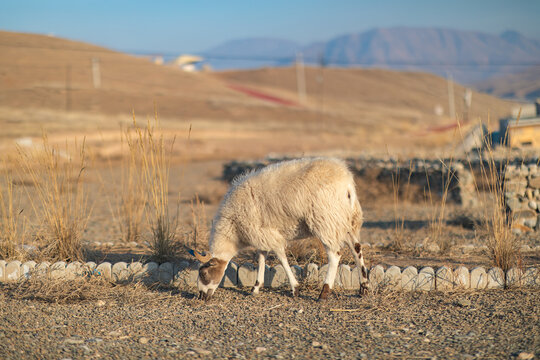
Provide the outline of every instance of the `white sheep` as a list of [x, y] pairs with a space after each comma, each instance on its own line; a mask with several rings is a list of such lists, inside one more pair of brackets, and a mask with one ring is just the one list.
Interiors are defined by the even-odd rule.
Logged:
[[320, 299], [326, 299], [333, 287], [340, 258], [340, 251], [344, 244], [348, 245], [360, 270], [361, 295], [368, 289], [367, 273], [359, 241], [359, 234], [363, 219], [361, 207], [357, 198], [353, 176], [343, 161], [332, 158], [306, 158], [273, 164], [257, 171], [250, 172], [234, 180], [230, 189], [224, 198], [214, 220], [209, 242], [210, 254], [203, 255], [195, 251], [191, 251], [202, 264], [200, 268], [198, 281], [199, 297], [206, 300], [210, 299], [220, 283], [229, 262], [239, 251], [247, 247], [253, 247], [258, 250], [258, 273], [253, 293], [257, 294], [264, 283], [265, 255], [269, 251], [274, 251], [286, 271], [294, 296], [298, 295], [298, 284], [288, 263], [285, 250], [288, 241], [313, 236], [319, 238], [326, 250], [329, 264]]

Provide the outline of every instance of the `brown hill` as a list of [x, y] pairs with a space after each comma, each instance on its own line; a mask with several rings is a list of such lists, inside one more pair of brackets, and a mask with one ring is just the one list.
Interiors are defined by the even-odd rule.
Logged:
[[[76, 134], [86, 136], [89, 143], [99, 145], [99, 154], [114, 155], [118, 150], [118, 123], [130, 124], [132, 108], [140, 121], [153, 116], [156, 106], [163, 127], [183, 139], [187, 138], [187, 130], [191, 124], [193, 128], [189, 150], [191, 157], [213, 157], [220, 158], [261, 156], [271, 152], [303, 152], [337, 150], [360, 151], [378, 149], [384, 151], [387, 146], [413, 148], [438, 144], [442, 140], [425, 129], [453, 123], [448, 117], [434, 115], [434, 107], [441, 106], [448, 115], [447, 85], [444, 79], [432, 75], [379, 70], [306, 68], [307, 98], [300, 103], [296, 88], [297, 77], [295, 68], [267, 69], [221, 73], [186, 73], [172, 67], [154, 65], [147, 59], [135, 57], [83, 43], [37, 35], [0, 32], [0, 124], [3, 130], [0, 139], [6, 146], [15, 138], [25, 136], [39, 136], [43, 126], [58, 140]], [[494, 119], [509, 112], [511, 103], [486, 95], [473, 93], [472, 115], [486, 119], [489, 112]], [[99, 61], [101, 87], [94, 88], [92, 67], [93, 58]], [[455, 86], [456, 107], [460, 114], [462, 87]]]
[[529, 68], [521, 72], [500, 77], [490, 79], [477, 85], [477, 88], [492, 95], [502, 97], [516, 99], [523, 101], [534, 101], [540, 97], [540, 64]]

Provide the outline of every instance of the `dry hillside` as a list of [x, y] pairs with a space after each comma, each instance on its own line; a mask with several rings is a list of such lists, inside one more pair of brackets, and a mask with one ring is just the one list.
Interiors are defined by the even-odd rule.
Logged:
[[[147, 60], [78, 42], [38, 35], [0, 32], [0, 123], [3, 130], [0, 136], [1, 145], [8, 146], [15, 138], [39, 136], [43, 127], [58, 141], [74, 134], [86, 136], [89, 144], [95, 145], [99, 154], [110, 157], [118, 152], [118, 128], [120, 123], [130, 124], [132, 109], [140, 122], [153, 115], [156, 107], [163, 127], [183, 141], [187, 138], [188, 128], [192, 125], [190, 156], [200, 158], [259, 157], [271, 152], [301, 152], [337, 150], [353, 151], [384, 150], [388, 144], [395, 148], [440, 145], [442, 140], [427, 129], [452, 123], [448, 117], [434, 115], [434, 107], [440, 104], [448, 114], [447, 84], [443, 79], [432, 75], [381, 70], [306, 68], [307, 98], [300, 104], [296, 90], [296, 73], [294, 68], [267, 69], [220, 73], [186, 73], [172, 67], [155, 65]], [[474, 93], [472, 113], [486, 121], [488, 112], [494, 118], [507, 114], [512, 104], [490, 96]], [[102, 86], [95, 89], [92, 78], [92, 59], [99, 59]], [[458, 112], [461, 107], [463, 88], [456, 85], [455, 94]], [[274, 98], [297, 104], [284, 105]]]

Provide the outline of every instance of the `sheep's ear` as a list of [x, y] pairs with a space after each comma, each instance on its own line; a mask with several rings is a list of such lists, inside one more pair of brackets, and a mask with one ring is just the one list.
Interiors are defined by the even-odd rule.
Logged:
[[206, 254], [206, 252], [204, 255], [195, 250], [191, 249], [189, 249], [188, 252], [198, 260], [203, 263], [205, 263], [209, 261], [212, 257], [210, 254]]

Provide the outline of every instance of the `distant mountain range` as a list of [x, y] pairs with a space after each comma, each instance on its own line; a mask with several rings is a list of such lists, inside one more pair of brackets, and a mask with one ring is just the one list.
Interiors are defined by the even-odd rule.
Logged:
[[499, 35], [477, 32], [435, 28], [418, 28], [396, 27], [374, 29], [361, 33], [347, 34], [325, 41], [304, 45], [281, 39], [256, 38], [233, 40], [203, 52], [212, 67], [217, 69], [246, 68], [289, 65], [294, 62], [297, 54], [301, 53], [305, 62], [311, 64], [348, 67], [357, 66], [425, 71], [445, 76], [450, 72], [456, 81], [466, 84], [481, 82], [493, 77], [506, 75], [524, 71], [530, 66], [540, 66], [540, 41], [528, 38], [515, 31], [507, 31]]

